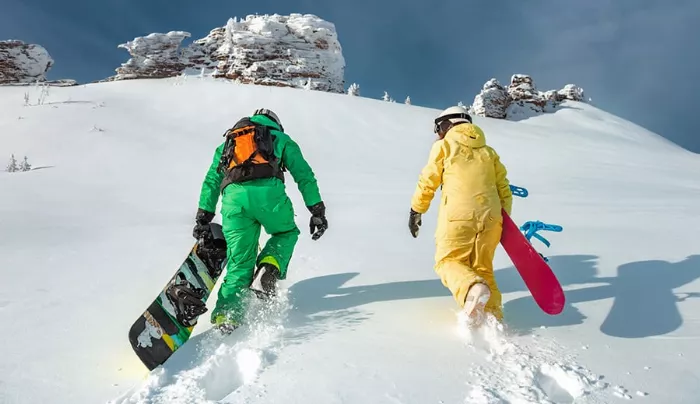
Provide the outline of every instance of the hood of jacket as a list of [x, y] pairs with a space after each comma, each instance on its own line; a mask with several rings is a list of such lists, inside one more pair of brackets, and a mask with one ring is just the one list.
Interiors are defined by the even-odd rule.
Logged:
[[445, 136], [446, 140], [447, 138], [466, 145], [471, 148], [480, 148], [486, 145], [485, 135], [481, 128], [474, 124], [464, 123], [460, 123], [449, 130]]
[[280, 131], [281, 132], [282, 131], [280, 126], [274, 121], [268, 117], [264, 115], [254, 115], [250, 117], [251, 121], [260, 125], [263, 125], [268, 127], [274, 130]]

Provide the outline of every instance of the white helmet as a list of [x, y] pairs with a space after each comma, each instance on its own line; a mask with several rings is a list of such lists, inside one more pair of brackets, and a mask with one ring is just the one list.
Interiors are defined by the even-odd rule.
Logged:
[[435, 123], [434, 130], [437, 134], [440, 124], [443, 122], [449, 120], [449, 122], [453, 124], [464, 123], [472, 123], [472, 119], [467, 110], [467, 109], [461, 106], [453, 106], [448, 108], [441, 112], [434, 122]]

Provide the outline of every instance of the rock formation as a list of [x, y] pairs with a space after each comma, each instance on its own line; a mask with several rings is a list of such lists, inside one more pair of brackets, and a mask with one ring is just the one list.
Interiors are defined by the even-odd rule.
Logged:
[[46, 80], [45, 75], [54, 63], [47, 50], [39, 45], [27, 44], [18, 40], [9, 40], [7, 41], [0, 41], [0, 84], [32, 83]]
[[520, 74], [514, 74], [508, 87], [504, 87], [495, 79], [488, 80], [481, 91], [475, 98], [472, 107], [473, 112], [480, 116], [504, 119], [518, 119], [556, 110], [562, 101], [566, 100], [583, 101], [584, 97], [583, 89], [570, 83], [560, 90], [552, 90], [544, 92], [538, 91], [531, 76]]
[[132, 56], [130, 60], [117, 69], [117, 75], [108, 80], [173, 77], [181, 74], [205, 72], [215, 77], [222, 77], [248, 83], [301, 88], [340, 93], [344, 92], [344, 73], [345, 63], [334, 25], [313, 15], [294, 14], [284, 16], [276, 15], [248, 16], [243, 20], [230, 19], [225, 27], [213, 29], [205, 38], [199, 39], [185, 47], [181, 47], [182, 41], [190, 36], [188, 32], [174, 31], [164, 34], [157, 33], [135, 39], [119, 46], [128, 51]]

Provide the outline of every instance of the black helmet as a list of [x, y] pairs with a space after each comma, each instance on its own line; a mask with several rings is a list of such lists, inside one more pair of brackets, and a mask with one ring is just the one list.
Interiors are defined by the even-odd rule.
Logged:
[[279, 125], [280, 128], [283, 132], [283, 128], [280, 120], [278, 116], [271, 110], [264, 108], [259, 108], [254, 111], [253, 115], [263, 115], [269, 118]]

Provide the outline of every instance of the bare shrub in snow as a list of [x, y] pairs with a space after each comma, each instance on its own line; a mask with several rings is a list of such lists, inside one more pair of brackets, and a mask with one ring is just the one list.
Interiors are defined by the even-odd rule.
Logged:
[[13, 153], [9, 162], [6, 168], [6, 172], [11, 172], [30, 171], [32, 166], [28, 163], [28, 157], [25, 155], [23, 160], [19, 165]]
[[38, 100], [38, 105], [43, 105], [46, 99], [49, 95], [49, 90], [50, 88], [48, 84], [44, 83], [40, 85], [37, 82], [37, 85], [41, 88]]
[[31, 90], [26, 91], [23, 96], [24, 102], [24, 106], [43, 105], [50, 94], [50, 87], [48, 83], [44, 82], [36, 81], [33, 87], [29, 87], [38, 91], [37, 99], [36, 103], [32, 104], [31, 99]]
[[347, 91], [347, 94], [353, 96], [360, 96], [360, 87], [358, 84], [354, 83], [352, 83], [349, 87]]
[[12, 153], [10, 161], [6, 167], [6, 171], [9, 172], [14, 172], [19, 171], [19, 166], [18, 168], [17, 162], [14, 155]]
[[22, 162], [19, 167], [19, 170], [22, 171], [27, 171], [31, 170], [31, 166], [28, 162], [28, 160], [27, 156], [24, 156], [24, 158]]

